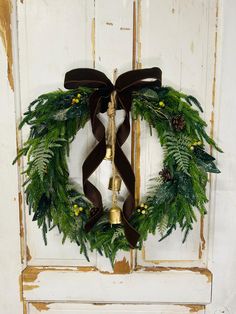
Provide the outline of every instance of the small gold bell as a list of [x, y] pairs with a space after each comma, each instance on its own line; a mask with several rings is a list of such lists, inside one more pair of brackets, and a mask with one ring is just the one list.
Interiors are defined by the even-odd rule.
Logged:
[[[116, 175], [114, 179], [114, 191], [119, 192], [121, 187], [121, 181], [122, 183], [120, 176]], [[109, 184], [108, 189], [111, 190], [112, 190], [112, 186], [113, 178], [112, 176], [109, 181]]]
[[112, 146], [111, 145], [107, 145], [106, 148], [106, 154], [104, 159], [107, 160], [111, 160], [112, 158]]
[[109, 220], [110, 224], [121, 224], [121, 209], [118, 207], [112, 207], [109, 211]]

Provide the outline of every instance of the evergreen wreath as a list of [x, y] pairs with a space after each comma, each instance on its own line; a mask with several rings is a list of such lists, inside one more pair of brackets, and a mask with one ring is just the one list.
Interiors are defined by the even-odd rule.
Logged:
[[[68, 238], [80, 247], [80, 252], [88, 258], [87, 250], [95, 250], [109, 258], [113, 264], [117, 250], [129, 250], [130, 246], [125, 236], [122, 225], [111, 225], [108, 220], [108, 209], [105, 209], [103, 217], [97, 222], [90, 232], [85, 232], [84, 227], [88, 220], [92, 206], [90, 202], [70, 179], [67, 162], [71, 143], [79, 130], [84, 127], [89, 119], [88, 101], [93, 89], [82, 87], [76, 89], [65, 91], [60, 90], [42, 95], [31, 103], [19, 126], [19, 130], [26, 124], [30, 126], [30, 134], [28, 139], [24, 144], [14, 162], [23, 156], [27, 156], [27, 167], [24, 172], [26, 178], [24, 185], [29, 212], [33, 212], [33, 221], [37, 221], [38, 225], [42, 229], [45, 245], [47, 242], [46, 233], [55, 227], [63, 234], [63, 242]], [[222, 152], [213, 139], [208, 136], [205, 129], [208, 124], [199, 116], [199, 111], [203, 112], [201, 105], [195, 97], [189, 96], [170, 87], [154, 87], [132, 92], [132, 113], [133, 119], [140, 118], [148, 123], [156, 132], [164, 152], [163, 169], [159, 172], [159, 176], [151, 181], [150, 191], [143, 201], [133, 212], [130, 223], [141, 234], [136, 249], [141, 248], [149, 233], [155, 234], [157, 229], [162, 235], [160, 241], [167, 237], [178, 225], [184, 233], [183, 243], [196, 220], [195, 208], [199, 210], [201, 215], [205, 215], [207, 198], [206, 193], [207, 173], [220, 173], [215, 164], [215, 159], [204, 150], [206, 142], [214, 147], [217, 151]]]

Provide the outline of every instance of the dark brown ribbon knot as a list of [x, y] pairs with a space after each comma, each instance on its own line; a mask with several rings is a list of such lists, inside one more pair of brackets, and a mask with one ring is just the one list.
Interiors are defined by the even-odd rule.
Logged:
[[129, 161], [123, 152], [121, 148], [129, 135], [130, 129], [129, 113], [131, 109], [132, 101], [132, 92], [141, 88], [154, 86], [161, 87], [161, 70], [156, 67], [153, 68], [129, 71], [119, 76], [114, 86], [104, 73], [93, 69], [85, 68], [74, 69], [66, 73], [64, 86], [68, 89], [75, 89], [81, 86], [91, 87], [95, 89], [90, 97], [89, 106], [92, 131], [98, 143], [85, 160], [82, 167], [83, 177], [83, 187], [85, 196], [91, 201], [94, 206], [91, 210], [92, 214], [85, 227], [86, 231], [90, 231], [93, 227], [103, 215], [103, 206], [101, 193], [88, 179], [104, 159], [106, 152], [106, 140], [105, 127], [98, 117], [99, 113], [106, 112], [111, 98], [111, 94], [115, 89], [116, 93], [116, 109], [123, 109], [125, 112], [125, 117], [123, 122], [119, 127], [116, 134], [115, 153], [114, 159], [115, 165], [129, 193], [123, 205], [122, 218], [126, 237], [131, 247], [134, 248], [138, 242], [139, 234], [132, 226], [129, 222], [129, 220], [135, 207], [135, 176], [133, 170]]

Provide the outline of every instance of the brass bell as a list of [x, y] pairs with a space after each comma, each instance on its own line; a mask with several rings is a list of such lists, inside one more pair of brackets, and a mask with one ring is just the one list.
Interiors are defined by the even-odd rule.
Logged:
[[106, 154], [104, 159], [107, 160], [111, 160], [112, 158], [112, 146], [111, 145], [107, 145], [106, 148]]
[[[121, 183], [122, 181], [120, 177], [121, 176], [116, 175], [114, 179], [114, 191], [119, 192], [121, 187]], [[113, 181], [113, 177], [111, 177], [109, 181], [109, 184], [108, 189], [111, 190], [112, 190], [113, 186], [112, 185]]]
[[121, 224], [121, 209], [118, 207], [112, 207], [109, 211], [109, 220], [110, 224]]

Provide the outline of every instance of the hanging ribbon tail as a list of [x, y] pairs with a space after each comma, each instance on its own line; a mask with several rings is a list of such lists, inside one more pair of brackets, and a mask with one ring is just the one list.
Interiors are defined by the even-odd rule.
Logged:
[[135, 207], [135, 176], [132, 168], [128, 160], [122, 150], [121, 147], [129, 136], [130, 130], [130, 123], [129, 114], [132, 104], [132, 92], [141, 88], [154, 86], [159, 87], [161, 86], [161, 70], [158, 68], [150, 68], [152, 69], [133, 70], [120, 75], [117, 80], [115, 86], [117, 93], [117, 102], [119, 107], [125, 110], [125, 117], [117, 132], [116, 138], [115, 159], [115, 164], [117, 169], [129, 192], [129, 194], [124, 203], [122, 215], [125, 232], [125, 235], [131, 247], [135, 248], [139, 239], [140, 235], [132, 226], [129, 222]]
[[90, 231], [93, 227], [103, 215], [102, 197], [98, 190], [88, 179], [97, 168], [105, 157], [106, 149], [105, 128], [101, 121], [98, 119], [97, 115], [106, 111], [110, 100], [110, 95], [114, 89], [117, 93], [117, 105], [116, 109], [125, 109], [125, 117], [123, 122], [118, 129], [116, 137], [114, 161], [117, 169], [128, 190], [129, 194], [124, 203], [122, 215], [125, 233], [125, 235], [131, 247], [135, 247], [139, 238], [139, 234], [132, 226], [129, 221], [135, 207], [135, 178], [134, 173], [129, 161], [126, 157], [121, 148], [129, 135], [130, 131], [129, 113], [131, 109], [132, 101], [132, 92], [141, 88], [148, 87], [161, 86], [161, 70], [158, 68], [135, 70], [127, 72], [119, 76], [114, 87], [105, 74], [97, 70], [84, 68], [86, 69], [76, 69], [66, 73], [64, 86], [68, 89], [73, 89], [84, 86], [96, 89], [90, 97], [89, 106], [92, 129], [94, 136], [98, 142], [94, 149], [85, 160], [82, 168], [83, 176], [83, 186], [85, 195], [94, 205], [90, 212], [91, 216], [85, 227], [86, 231]]
[[92, 69], [76, 69], [66, 73], [64, 86], [69, 89], [73, 89], [84, 86], [96, 89], [90, 96], [89, 105], [91, 124], [94, 136], [98, 142], [94, 149], [91, 152], [84, 162], [82, 167], [83, 181], [83, 188], [85, 196], [92, 202], [93, 206], [90, 210], [90, 217], [85, 226], [85, 231], [88, 233], [103, 215], [103, 206], [101, 193], [99, 191], [88, 179], [93, 173], [104, 159], [106, 152], [106, 145], [105, 128], [103, 124], [97, 116], [101, 110], [101, 105], [106, 106], [107, 108], [110, 94], [114, 88], [111, 82], [102, 72]]

